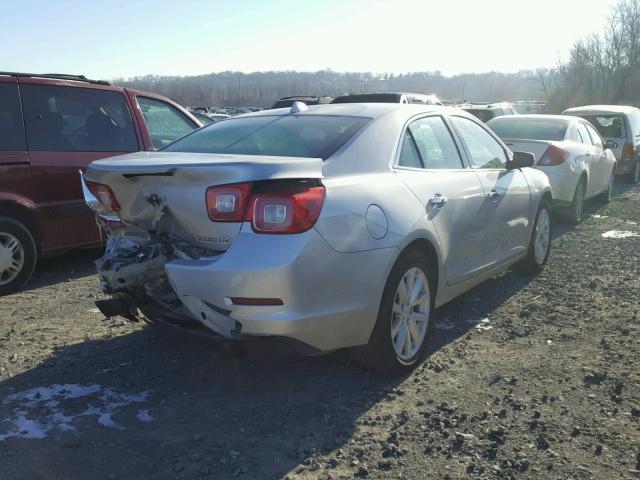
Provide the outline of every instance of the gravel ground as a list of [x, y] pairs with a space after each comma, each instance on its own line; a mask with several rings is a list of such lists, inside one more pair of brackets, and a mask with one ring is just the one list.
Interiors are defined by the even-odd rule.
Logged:
[[339, 479], [343, 478], [436, 479], [485, 478], [605, 479], [640, 477], [640, 279], [640, 237], [603, 238], [606, 231], [640, 231], [640, 188], [619, 187], [615, 199], [606, 207], [590, 204], [584, 222], [575, 229], [556, 224], [552, 253], [545, 272], [537, 278], [508, 273], [487, 282], [439, 310], [429, 358], [407, 378], [385, 378], [361, 371], [343, 352], [312, 358], [299, 357], [278, 346], [258, 342], [240, 350], [157, 327], [104, 318], [94, 308], [97, 281], [92, 262], [100, 253], [88, 250], [41, 262], [29, 290], [0, 299], [0, 474], [3, 479], [207, 479]]

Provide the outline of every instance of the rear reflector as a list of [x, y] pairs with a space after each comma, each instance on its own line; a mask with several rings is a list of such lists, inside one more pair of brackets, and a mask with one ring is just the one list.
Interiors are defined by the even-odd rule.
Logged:
[[283, 305], [282, 299], [272, 298], [259, 298], [237, 297], [230, 297], [231, 302], [235, 305], [256, 306], [274, 306]]
[[96, 198], [105, 209], [110, 212], [119, 212], [121, 208], [115, 197], [115, 195], [109, 186], [95, 182], [85, 180], [85, 184], [89, 190]]
[[206, 206], [209, 217], [212, 221], [233, 222], [241, 222], [244, 218], [247, 207], [248, 199], [250, 195], [252, 187], [252, 182], [241, 183], [210, 187], [206, 192]]
[[544, 154], [539, 161], [537, 165], [542, 166], [552, 166], [562, 164], [568, 157], [568, 153], [560, 148], [554, 145], [550, 145], [547, 149]]

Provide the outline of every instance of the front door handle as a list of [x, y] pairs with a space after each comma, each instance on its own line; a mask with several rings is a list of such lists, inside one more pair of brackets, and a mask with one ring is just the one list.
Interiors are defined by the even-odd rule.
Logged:
[[492, 189], [488, 195], [487, 193], [487, 197], [491, 199], [491, 200], [495, 200], [499, 198], [501, 194], [494, 189]]
[[444, 206], [447, 202], [448, 201], [447, 197], [444, 196], [440, 194], [436, 193], [433, 197], [429, 199], [428, 204], [433, 206], [440, 207]]

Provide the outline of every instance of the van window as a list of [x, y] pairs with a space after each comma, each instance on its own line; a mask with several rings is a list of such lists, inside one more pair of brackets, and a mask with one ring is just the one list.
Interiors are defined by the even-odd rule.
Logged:
[[139, 150], [132, 119], [124, 97], [120, 92], [98, 89], [29, 84], [20, 86], [24, 112], [28, 149], [38, 151], [63, 151], [130, 152]]
[[175, 107], [165, 102], [147, 97], [142, 96], [138, 96], [137, 101], [143, 115], [153, 145], [157, 150], [171, 143], [177, 139], [198, 128], [194, 123]]
[[26, 149], [25, 138], [22, 115], [19, 100], [18, 89], [17, 84], [11, 83], [0, 83], [0, 151], [22, 151]]

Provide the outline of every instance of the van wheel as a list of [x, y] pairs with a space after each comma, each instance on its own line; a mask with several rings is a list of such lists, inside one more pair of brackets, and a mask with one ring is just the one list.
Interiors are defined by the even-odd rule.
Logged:
[[0, 295], [14, 292], [20, 289], [31, 277], [35, 268], [37, 255], [36, 245], [33, 237], [28, 229], [21, 223], [15, 220], [5, 217], [0, 217]]
[[355, 361], [367, 369], [379, 373], [390, 375], [407, 373], [415, 367], [425, 352], [434, 321], [434, 303], [435, 283], [429, 263], [424, 255], [416, 251], [409, 251], [396, 262], [386, 282], [376, 323], [368, 344], [351, 350]]

